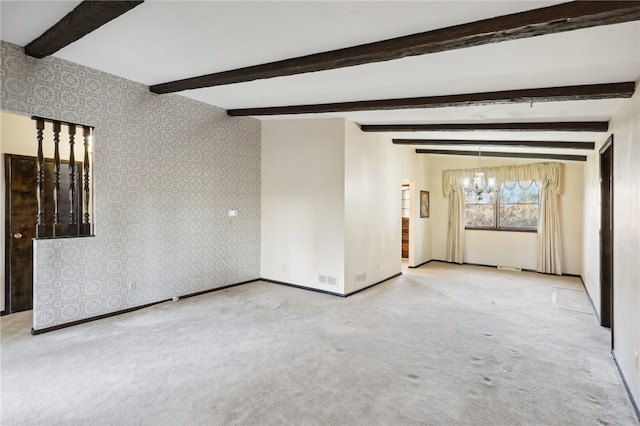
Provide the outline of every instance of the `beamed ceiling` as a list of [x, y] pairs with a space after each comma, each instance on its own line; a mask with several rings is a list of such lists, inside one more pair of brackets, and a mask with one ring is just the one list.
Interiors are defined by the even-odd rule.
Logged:
[[51, 55], [147, 85], [158, 97], [175, 93], [226, 109], [230, 116], [253, 116], [261, 120], [342, 117], [360, 124], [363, 131], [388, 134], [390, 143], [415, 146], [418, 153], [474, 155], [481, 145], [485, 156], [583, 161], [598, 136], [607, 133], [608, 122], [624, 98], [631, 97], [640, 74], [640, 1], [594, 1], [572, 2], [544, 1], [233, 1], [0, 1], [1, 5], [1, 39], [25, 47], [25, 53], [38, 59]]

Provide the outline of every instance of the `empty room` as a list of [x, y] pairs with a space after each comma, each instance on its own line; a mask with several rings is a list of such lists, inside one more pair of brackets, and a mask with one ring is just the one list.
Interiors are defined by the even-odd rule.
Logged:
[[568, 424], [640, 425], [640, 159], [640, 1], [4, 1], [0, 3], [0, 137], [4, 267], [0, 279], [0, 423], [8, 425], [224, 425]]

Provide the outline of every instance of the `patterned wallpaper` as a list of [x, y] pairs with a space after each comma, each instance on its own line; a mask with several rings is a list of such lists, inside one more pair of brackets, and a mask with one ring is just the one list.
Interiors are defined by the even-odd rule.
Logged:
[[[1, 108], [6, 111], [26, 115], [34, 115], [95, 126], [94, 157], [94, 209], [95, 237], [36, 240], [34, 246], [34, 326], [36, 330], [186, 294], [258, 278], [260, 271], [260, 122], [254, 119], [228, 117], [224, 110], [176, 95], [156, 95], [149, 92], [146, 86], [56, 58], [34, 59], [24, 55], [21, 47], [1, 42]], [[240, 215], [234, 219], [227, 216], [228, 209], [237, 209]], [[135, 283], [135, 290], [129, 290], [130, 283]]]

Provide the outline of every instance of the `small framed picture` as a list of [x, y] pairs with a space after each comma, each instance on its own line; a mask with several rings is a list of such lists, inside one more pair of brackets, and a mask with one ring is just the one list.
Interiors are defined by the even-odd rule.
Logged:
[[420, 191], [420, 217], [423, 218], [428, 218], [429, 216], [430, 209], [429, 192], [427, 191]]

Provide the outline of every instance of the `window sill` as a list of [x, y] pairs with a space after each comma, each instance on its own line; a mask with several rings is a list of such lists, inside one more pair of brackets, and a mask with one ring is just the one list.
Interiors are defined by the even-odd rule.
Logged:
[[507, 232], [511, 232], [532, 233], [537, 233], [537, 229], [517, 228], [504, 228], [482, 227], [465, 227], [465, 230], [480, 231], [486, 231]]

